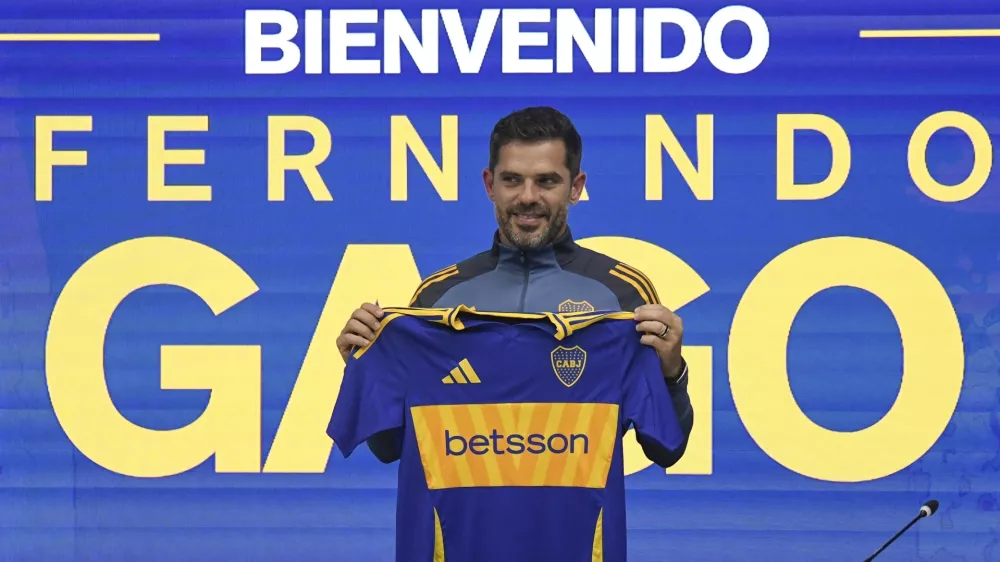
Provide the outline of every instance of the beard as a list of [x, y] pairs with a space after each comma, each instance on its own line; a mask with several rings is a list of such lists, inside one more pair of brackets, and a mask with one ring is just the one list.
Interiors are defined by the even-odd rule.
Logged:
[[[504, 237], [515, 247], [521, 250], [534, 250], [550, 243], [562, 233], [567, 221], [568, 205], [563, 205], [553, 209], [547, 209], [543, 204], [515, 205], [506, 209], [494, 208], [499, 227]], [[517, 224], [515, 217], [520, 214], [537, 216], [543, 219], [537, 227], [530, 228]]]

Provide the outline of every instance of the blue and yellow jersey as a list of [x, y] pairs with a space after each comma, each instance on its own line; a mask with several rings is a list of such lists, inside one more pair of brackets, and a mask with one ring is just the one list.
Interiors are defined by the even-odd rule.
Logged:
[[400, 461], [397, 512], [397, 560], [409, 562], [529, 562], [622, 561], [626, 558], [624, 480], [621, 436], [633, 425], [644, 442], [673, 450], [685, 440], [654, 350], [641, 344], [631, 313], [483, 313], [461, 306], [447, 309], [387, 309], [374, 341], [351, 354], [328, 432], [345, 457], [375, 433], [403, 428], [405, 437]]

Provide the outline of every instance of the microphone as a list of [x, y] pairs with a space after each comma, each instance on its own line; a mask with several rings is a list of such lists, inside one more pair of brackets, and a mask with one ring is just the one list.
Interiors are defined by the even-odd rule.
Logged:
[[913, 519], [890, 539], [871, 555], [862, 562], [870, 562], [912, 526], [922, 518], [932, 516], [937, 510], [940, 503], [936, 500], [932, 499], [924, 503], [919, 512]]

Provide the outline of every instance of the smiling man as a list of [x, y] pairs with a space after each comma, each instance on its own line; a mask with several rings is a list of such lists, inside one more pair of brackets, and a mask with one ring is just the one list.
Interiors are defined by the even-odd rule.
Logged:
[[[464, 305], [491, 312], [550, 312], [635, 311], [636, 331], [642, 333], [640, 342], [657, 350], [661, 369], [684, 435], [684, 445], [669, 451], [637, 437], [648, 459], [665, 468], [674, 465], [683, 455], [693, 424], [693, 413], [687, 390], [687, 366], [682, 357], [682, 319], [661, 304], [650, 279], [633, 267], [575, 244], [568, 226], [569, 207], [579, 202], [587, 177], [581, 170], [582, 140], [571, 121], [559, 111], [548, 107], [534, 107], [517, 111], [498, 121], [490, 137], [489, 165], [482, 175], [487, 195], [494, 204], [498, 228], [490, 249], [428, 276], [418, 287], [409, 306], [418, 307], [453, 307]], [[376, 305], [367, 302], [355, 311], [336, 342], [345, 361], [353, 346], [363, 347], [373, 340], [384, 312]], [[368, 441], [369, 448], [383, 463], [399, 460], [403, 438], [400, 430], [377, 435]]]

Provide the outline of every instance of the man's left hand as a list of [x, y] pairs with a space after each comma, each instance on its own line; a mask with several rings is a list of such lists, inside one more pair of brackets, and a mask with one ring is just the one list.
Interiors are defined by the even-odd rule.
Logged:
[[637, 322], [636, 330], [645, 334], [641, 337], [641, 343], [653, 347], [659, 356], [663, 373], [668, 380], [674, 380], [681, 376], [683, 371], [682, 349], [683, 325], [681, 318], [663, 305], [655, 304], [647, 304], [635, 309], [634, 318]]

